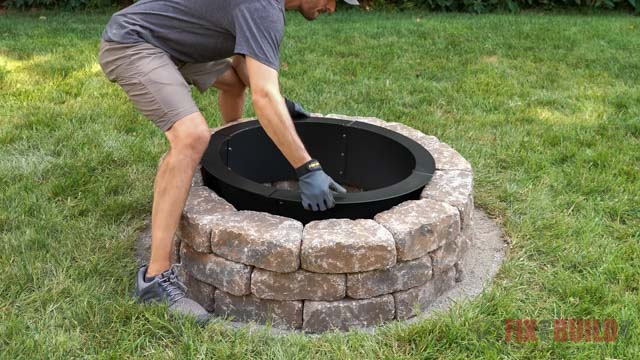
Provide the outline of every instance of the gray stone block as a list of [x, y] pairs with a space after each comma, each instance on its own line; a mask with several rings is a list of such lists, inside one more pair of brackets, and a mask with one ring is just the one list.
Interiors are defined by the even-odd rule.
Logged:
[[192, 275], [197, 279], [212, 285], [227, 292], [240, 296], [245, 295], [250, 293], [250, 281], [252, 268], [246, 265], [227, 260], [214, 254], [205, 254], [197, 252], [190, 248], [188, 244], [183, 243], [181, 250], [182, 265], [188, 273]]
[[396, 310], [396, 319], [404, 320], [414, 316], [423, 311], [434, 302], [440, 296], [455, 285], [456, 273], [455, 269], [452, 267], [440, 274], [435, 274], [433, 278], [425, 284], [408, 290], [397, 292], [393, 294]]
[[202, 306], [209, 312], [214, 312], [215, 309], [214, 304], [215, 304], [214, 297], [216, 288], [213, 286], [205, 282], [199, 280], [189, 273], [183, 270], [184, 275], [179, 277], [187, 288], [186, 296], [190, 298], [198, 303]]
[[229, 317], [236, 321], [255, 321], [259, 323], [270, 323], [274, 328], [293, 329], [298, 329], [302, 327], [303, 307], [302, 301], [284, 301], [260, 299], [252, 295], [242, 296], [236, 296], [217, 289], [215, 293], [215, 313], [220, 316]]
[[[432, 260], [433, 270], [434, 274], [439, 274], [450, 268], [457, 262], [461, 259], [462, 255], [461, 249], [456, 239], [449, 239], [444, 245], [430, 253]], [[458, 239], [460, 236], [458, 234]]]
[[201, 171], [201, 166], [198, 166], [193, 176], [191, 186], [194, 187], [204, 186], [204, 184]]
[[347, 276], [347, 292], [348, 296], [357, 299], [368, 298], [403, 290], [421, 285], [431, 279], [432, 273], [431, 257], [427, 255], [417, 259], [398, 263], [391, 268], [366, 272], [349, 274]]
[[260, 298], [266, 299], [283, 300], [337, 300], [345, 297], [346, 279], [346, 275], [342, 274], [326, 274], [314, 273], [301, 270], [289, 273], [280, 273], [259, 269], [255, 269], [252, 275], [251, 282], [251, 290], [254, 295]]
[[460, 249], [460, 256], [464, 256], [471, 247], [474, 239], [474, 234], [473, 219], [470, 219], [462, 228], [460, 234], [457, 239], [457, 243]]
[[394, 301], [392, 295], [384, 295], [384, 296], [360, 300], [347, 299], [329, 302], [317, 301], [305, 301], [304, 307], [303, 324], [303, 330], [310, 332], [318, 332], [335, 329], [340, 330], [347, 330], [358, 327], [366, 327], [378, 325], [393, 319], [394, 313]]

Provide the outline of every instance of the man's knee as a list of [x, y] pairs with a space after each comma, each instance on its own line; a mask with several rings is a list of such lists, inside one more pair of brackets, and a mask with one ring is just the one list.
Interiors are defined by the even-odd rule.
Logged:
[[206, 149], [208, 145], [211, 135], [210, 130], [205, 120], [200, 113], [195, 113], [177, 121], [165, 134], [169, 140], [171, 147], [171, 151], [178, 154], [182, 157], [186, 157], [190, 160], [197, 163]]
[[231, 65], [225, 73], [218, 78], [214, 84], [215, 87], [219, 90], [226, 93], [240, 95], [244, 93], [246, 89], [245, 83], [242, 80], [238, 75], [234, 67]]
[[248, 72], [246, 64], [245, 57], [243, 56], [237, 55], [232, 58], [232, 66], [236, 74], [241, 80], [245, 86], [245, 87], [249, 87], [250, 83], [249, 82]]

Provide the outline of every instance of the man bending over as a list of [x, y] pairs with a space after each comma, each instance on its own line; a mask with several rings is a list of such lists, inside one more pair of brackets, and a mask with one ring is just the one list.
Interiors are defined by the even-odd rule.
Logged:
[[[172, 312], [194, 315], [200, 321], [206, 321], [207, 312], [194, 301], [185, 297], [185, 289], [171, 264], [172, 241], [177, 228], [195, 170], [209, 142], [210, 132], [208, 125], [191, 97], [189, 83], [202, 92], [212, 87], [218, 88], [218, 101], [223, 123], [233, 122], [242, 116], [246, 85], [250, 87], [254, 109], [262, 127], [300, 176], [300, 189], [305, 209], [320, 211], [334, 206], [332, 191], [344, 192], [343, 188], [322, 171], [311, 158], [297, 134], [284, 99], [280, 94], [278, 78], [280, 44], [284, 33], [284, 8], [298, 10], [307, 20], [313, 20], [321, 13], [335, 11], [335, 0], [141, 0], [113, 15], [103, 32], [99, 55], [99, 62], [108, 79], [119, 84], [139, 111], [164, 132], [170, 144], [170, 150], [160, 165], [155, 180], [152, 213], [152, 243], [149, 263], [138, 270], [135, 288], [136, 295], [142, 302], [167, 301]], [[355, 6], [357, 0], [344, 0]]]

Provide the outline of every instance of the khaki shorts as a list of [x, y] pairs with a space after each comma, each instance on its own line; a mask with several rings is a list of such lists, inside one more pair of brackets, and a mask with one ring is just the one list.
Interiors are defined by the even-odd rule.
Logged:
[[133, 103], [135, 107], [163, 131], [168, 131], [176, 121], [199, 110], [192, 98], [189, 84], [193, 85], [202, 93], [212, 86], [218, 77], [228, 70], [231, 65], [231, 59], [226, 59], [205, 63], [175, 63], [165, 51], [147, 43], [124, 44], [112, 42], [102, 41], [99, 53], [99, 62], [108, 79], [119, 84]]

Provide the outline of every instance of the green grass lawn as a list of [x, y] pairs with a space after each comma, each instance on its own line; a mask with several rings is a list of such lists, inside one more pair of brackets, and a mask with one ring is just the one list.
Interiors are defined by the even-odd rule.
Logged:
[[[141, 307], [129, 297], [135, 271], [133, 242], [151, 208], [152, 186], [157, 160], [168, 149], [163, 134], [136, 112], [118, 86], [107, 81], [96, 61], [100, 34], [110, 15], [106, 13], [6, 13], [0, 16], [0, 308], [0, 358], [139, 357], [162, 358], [288, 359], [523, 358], [640, 358], [640, 66], [640, 18], [623, 14], [589, 15], [526, 13], [515, 15], [474, 15], [345, 11], [309, 23], [297, 14], [289, 14], [282, 52], [282, 91], [314, 112], [373, 116], [392, 121], [401, 121], [454, 146], [474, 166], [476, 203], [503, 225], [510, 242], [509, 256], [492, 287], [472, 302], [458, 303], [451, 311], [410, 326], [387, 326], [374, 335], [363, 334], [279, 337], [228, 330], [216, 321], [203, 330], [190, 321], [169, 318], [161, 306]], [[548, 336], [532, 343], [504, 343], [504, 319], [529, 318], [545, 321], [561, 318], [616, 319], [621, 326], [616, 343], [558, 343]], [[220, 123], [214, 92], [194, 96], [212, 126]]]

